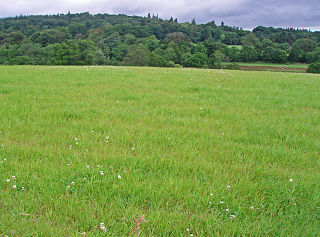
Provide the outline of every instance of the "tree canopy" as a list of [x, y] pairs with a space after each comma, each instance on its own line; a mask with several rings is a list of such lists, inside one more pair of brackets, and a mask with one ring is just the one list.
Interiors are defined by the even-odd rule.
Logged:
[[312, 63], [320, 60], [320, 32], [311, 32], [307, 30], [274, 28], [259, 26], [251, 31], [247, 31], [237, 27], [226, 26], [223, 22], [218, 27], [213, 20], [205, 24], [197, 24], [195, 19], [191, 22], [178, 23], [177, 19], [164, 20], [149, 13], [146, 17], [102, 14], [92, 15], [86, 12], [77, 14], [69, 14], [24, 16], [5, 18], [0, 19], [0, 64], [68, 65], [126, 65], [172, 67], [174, 66], [216, 68], [221, 66], [222, 62], [250, 62], [261, 61], [278, 63], [291, 62]]

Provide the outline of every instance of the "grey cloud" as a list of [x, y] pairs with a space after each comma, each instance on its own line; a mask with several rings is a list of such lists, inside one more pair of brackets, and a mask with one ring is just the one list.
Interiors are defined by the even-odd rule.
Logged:
[[238, 26], [245, 28], [251, 28], [260, 25], [279, 27], [307, 27], [316, 30], [320, 30], [320, 5], [317, 0], [266, 0], [262, 1], [252, 0], [204, 0], [200, 1], [186, 0], [137, 0], [133, 1], [127, 0], [119, 0], [115, 1], [107, 0], [57, 0], [53, 1], [43, 0], [0, 0], [1, 6], [0, 13], [0, 17], [20, 15], [65, 13], [69, 11], [73, 13], [78, 12], [102, 13], [117, 14], [122, 13], [132, 15], [139, 15], [146, 16], [147, 13], [158, 13], [160, 17], [165, 18], [173, 17], [178, 18], [180, 22], [189, 21], [195, 18], [198, 23], [203, 23], [214, 20], [218, 23], [224, 21], [227, 25]]

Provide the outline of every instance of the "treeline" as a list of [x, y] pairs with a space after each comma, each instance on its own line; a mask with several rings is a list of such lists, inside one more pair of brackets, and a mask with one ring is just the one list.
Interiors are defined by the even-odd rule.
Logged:
[[150, 14], [146, 17], [101, 14], [93, 15], [88, 13], [74, 14], [65, 14], [42, 16], [23, 16], [0, 19], [0, 64], [6, 64], [63, 65], [133, 65], [142, 66], [220, 68], [223, 62], [253, 62], [260, 61], [278, 63], [294, 62], [311, 63], [320, 60], [320, 32], [311, 32], [307, 30], [293, 29], [285, 29], [259, 26], [251, 32], [237, 27], [225, 26], [223, 22], [218, 26], [213, 21], [206, 24], [196, 24], [195, 19], [190, 23], [178, 23], [177, 19], [164, 20]]

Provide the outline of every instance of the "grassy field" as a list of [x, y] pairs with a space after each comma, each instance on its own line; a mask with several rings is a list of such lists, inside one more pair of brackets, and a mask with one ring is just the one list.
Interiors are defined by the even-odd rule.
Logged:
[[[320, 231], [320, 76], [311, 74], [306, 74], [213, 70], [141, 68], [121, 67], [58, 67], [2, 66], [0, 73], [0, 236], [82, 236], [119, 236], [208, 236], [318, 236]], [[104, 227], [99, 228], [100, 223], [104, 223]]]
[[244, 47], [241, 45], [227, 45], [228, 48], [230, 48], [234, 47], [240, 50]]

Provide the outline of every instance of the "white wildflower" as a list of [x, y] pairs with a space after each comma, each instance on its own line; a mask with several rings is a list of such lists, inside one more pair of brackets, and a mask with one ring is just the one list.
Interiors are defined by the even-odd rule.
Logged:
[[104, 232], [106, 232], [106, 227], [105, 229], [104, 223], [100, 223], [100, 230]]

